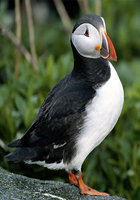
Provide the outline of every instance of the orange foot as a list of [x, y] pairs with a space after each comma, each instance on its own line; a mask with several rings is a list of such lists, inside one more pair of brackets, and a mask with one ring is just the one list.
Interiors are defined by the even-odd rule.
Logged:
[[102, 196], [109, 196], [109, 194], [103, 192], [99, 192], [96, 190], [89, 187], [85, 185], [84, 184], [84, 189], [79, 188], [80, 190], [81, 195], [82, 194], [89, 195]]
[[82, 179], [81, 174], [75, 175], [71, 173], [69, 173], [69, 179], [71, 183], [79, 187], [80, 193], [82, 194], [89, 195], [104, 196], [109, 196], [109, 194], [103, 192], [99, 192], [94, 189], [91, 188], [84, 184], [83, 180]]

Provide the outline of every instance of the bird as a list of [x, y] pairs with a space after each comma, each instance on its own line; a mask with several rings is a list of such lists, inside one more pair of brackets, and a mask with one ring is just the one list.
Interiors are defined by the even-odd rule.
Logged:
[[30, 164], [36, 164], [55, 170], [65, 169], [68, 174], [70, 183], [78, 187], [81, 194], [88, 195], [93, 195], [106, 196], [108, 193], [98, 191], [87, 186], [83, 181], [81, 168], [84, 161], [90, 152], [98, 146], [112, 130], [117, 122], [122, 110], [124, 99], [124, 93], [122, 84], [116, 71], [111, 62], [112, 61], [117, 61], [117, 57], [116, 52], [111, 40], [107, 34], [105, 22], [103, 17], [93, 14], [87, 14], [80, 17], [73, 28], [70, 40], [73, 54], [73, 70], [54, 86], [44, 101], [35, 119], [30, 127], [22, 137], [22, 138], [11, 142], [8, 146], [16, 149], [7, 155], [6, 156], [6, 160], [10, 163], [15, 163], [24, 162]]

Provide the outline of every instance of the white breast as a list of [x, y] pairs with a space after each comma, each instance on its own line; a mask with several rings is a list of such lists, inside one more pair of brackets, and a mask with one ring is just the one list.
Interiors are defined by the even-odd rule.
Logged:
[[114, 68], [110, 62], [111, 75], [110, 79], [103, 85], [98, 89], [96, 91], [96, 95], [91, 102], [87, 105], [86, 110], [87, 115], [85, 116], [84, 123], [83, 127], [81, 127], [81, 131], [78, 138], [77, 139], [77, 150], [76, 155], [69, 165], [67, 170], [73, 169], [73, 168], [81, 170], [81, 168], [82, 164], [89, 153], [97, 146], [102, 142], [104, 138], [108, 135], [115, 125], [120, 115], [122, 109], [124, 98], [124, 94], [121, 82]]

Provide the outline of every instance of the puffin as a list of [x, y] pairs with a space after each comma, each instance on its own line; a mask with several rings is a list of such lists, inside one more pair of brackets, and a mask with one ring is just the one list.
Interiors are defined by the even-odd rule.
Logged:
[[15, 163], [24, 162], [30, 164], [36, 164], [55, 170], [65, 169], [68, 174], [70, 183], [78, 187], [81, 194], [90, 195], [98, 195], [103, 196], [109, 195], [104, 192], [100, 192], [87, 186], [82, 179], [82, 175], [81, 168], [84, 161], [90, 152], [101, 143], [114, 127], [121, 113], [124, 100], [124, 94], [121, 82], [113, 66], [110, 61], [117, 61], [115, 49], [107, 33], [104, 18], [94, 14], [86, 14], [78, 19], [73, 29], [70, 41], [73, 53], [74, 63], [72, 71], [59, 82], [50, 92], [43, 103], [35, 119], [30, 127], [22, 138], [11, 142], [8, 146], [16, 149], [7, 155], [6, 156], [6, 160], [11, 163]]

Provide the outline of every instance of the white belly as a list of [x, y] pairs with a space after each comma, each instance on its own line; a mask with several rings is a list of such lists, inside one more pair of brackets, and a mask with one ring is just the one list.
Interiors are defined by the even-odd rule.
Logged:
[[87, 115], [85, 117], [84, 124], [79, 135], [79, 138], [77, 138], [77, 147], [76, 145], [77, 150], [76, 155], [69, 165], [67, 166], [67, 170], [73, 169], [73, 168], [81, 170], [81, 168], [82, 164], [89, 153], [97, 146], [102, 142], [104, 138], [108, 135], [115, 125], [120, 115], [123, 106], [124, 96], [122, 85], [118, 76], [114, 68], [110, 62], [111, 74], [111, 76], [109, 80], [102, 86], [98, 89], [96, 91], [96, 95], [91, 102], [87, 105], [86, 110]]

